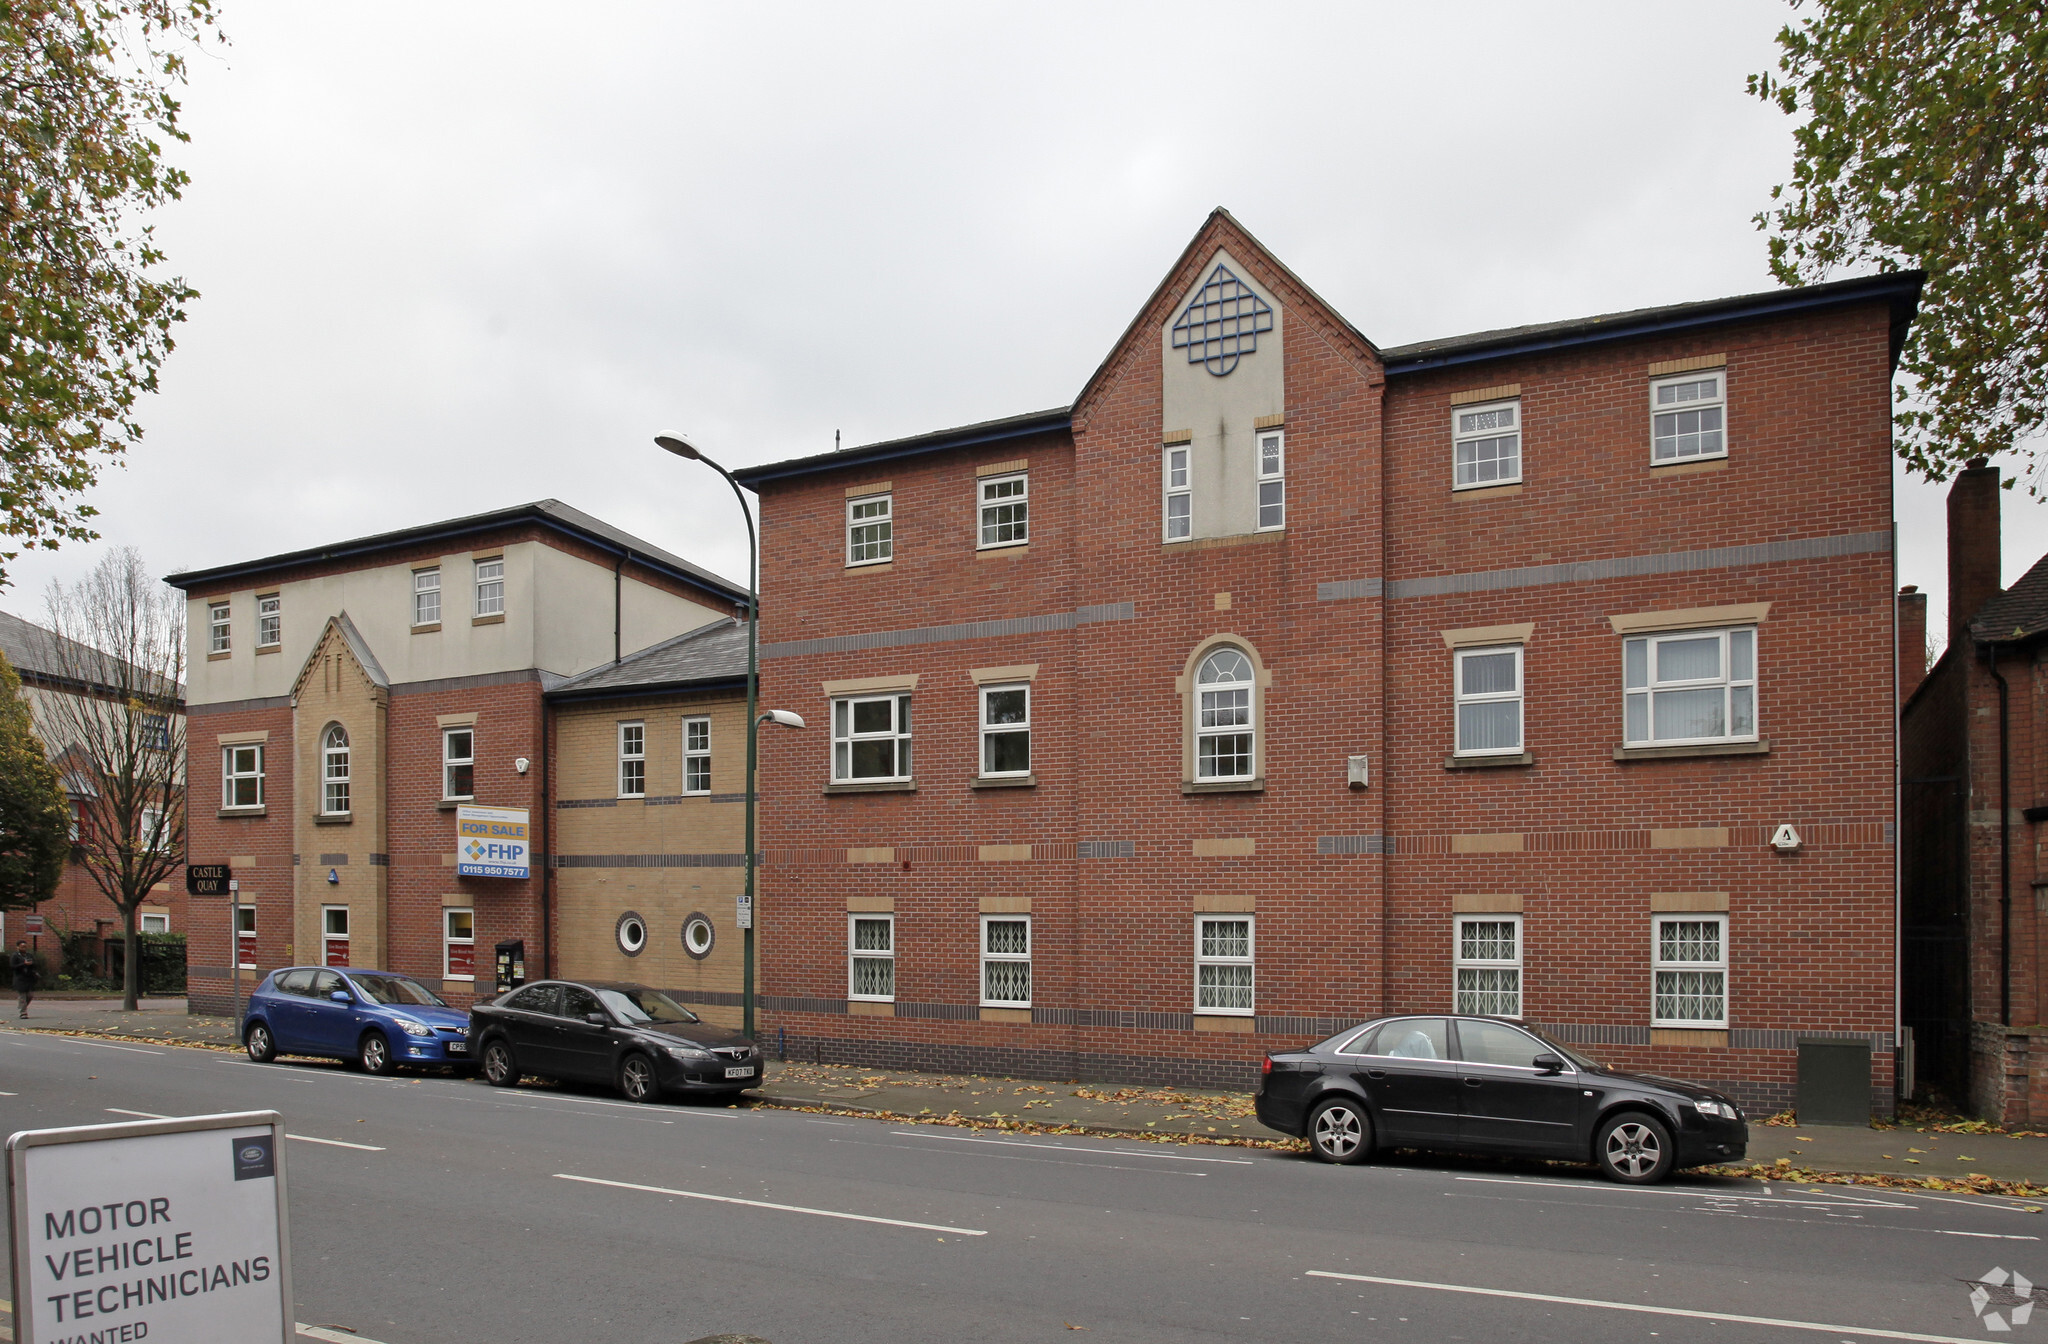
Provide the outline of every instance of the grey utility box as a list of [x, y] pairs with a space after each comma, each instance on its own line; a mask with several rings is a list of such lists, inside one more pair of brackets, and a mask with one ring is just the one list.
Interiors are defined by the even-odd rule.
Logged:
[[1871, 1049], [1867, 1040], [1814, 1039], [1798, 1041], [1796, 1112], [1800, 1125], [1868, 1125], [1871, 1113]]

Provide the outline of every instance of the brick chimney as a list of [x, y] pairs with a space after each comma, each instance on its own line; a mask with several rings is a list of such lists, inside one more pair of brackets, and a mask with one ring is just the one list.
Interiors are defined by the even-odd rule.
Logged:
[[1906, 585], [1900, 589], [1897, 598], [1897, 676], [1899, 701], [1902, 706], [1924, 678], [1927, 668], [1926, 622], [1927, 618], [1927, 595], [1918, 591], [1916, 585]]
[[2000, 591], [2000, 472], [1980, 459], [1972, 461], [1956, 477], [1947, 500], [1948, 558], [1948, 644], [1958, 648], [1969, 621]]

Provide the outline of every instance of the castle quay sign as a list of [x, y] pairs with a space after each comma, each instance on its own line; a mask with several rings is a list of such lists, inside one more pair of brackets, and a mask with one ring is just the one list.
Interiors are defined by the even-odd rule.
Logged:
[[291, 1344], [293, 1337], [282, 1119], [274, 1110], [14, 1133], [6, 1143], [15, 1339], [22, 1344], [65, 1344], [81, 1340], [118, 1344]]
[[461, 805], [457, 809], [457, 837], [456, 871], [459, 876], [471, 876], [525, 879], [530, 877], [529, 814], [527, 809], [503, 808]]

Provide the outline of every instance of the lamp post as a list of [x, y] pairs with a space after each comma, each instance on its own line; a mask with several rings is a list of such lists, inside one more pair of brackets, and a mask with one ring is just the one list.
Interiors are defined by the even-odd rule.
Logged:
[[752, 512], [740, 486], [731, 473], [682, 438], [664, 435], [656, 437], [655, 443], [669, 453], [710, 466], [731, 486], [746, 521], [749, 541], [747, 707], [747, 735], [745, 795], [745, 901], [748, 919], [743, 931], [743, 1032], [750, 1037], [755, 1033], [755, 981], [756, 867], [757, 745], [759, 725], [763, 720], [798, 728], [805, 726], [802, 718], [793, 712], [777, 710], [761, 715], [758, 710], [758, 581], [757, 540]]

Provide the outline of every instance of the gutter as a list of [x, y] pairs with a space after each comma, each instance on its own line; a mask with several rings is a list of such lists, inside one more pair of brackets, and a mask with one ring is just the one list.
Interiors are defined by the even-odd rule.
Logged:
[[641, 699], [680, 694], [745, 689], [745, 677], [730, 677], [708, 680], [674, 681], [619, 688], [591, 688], [547, 693], [546, 698], [554, 704]]
[[959, 449], [1072, 429], [1072, 416], [1069, 408], [1045, 415], [991, 427], [980, 433], [956, 435], [940, 434], [875, 446], [875, 451], [849, 450], [845, 453], [742, 469], [732, 474], [739, 483], [757, 492], [762, 483], [931, 453]]

